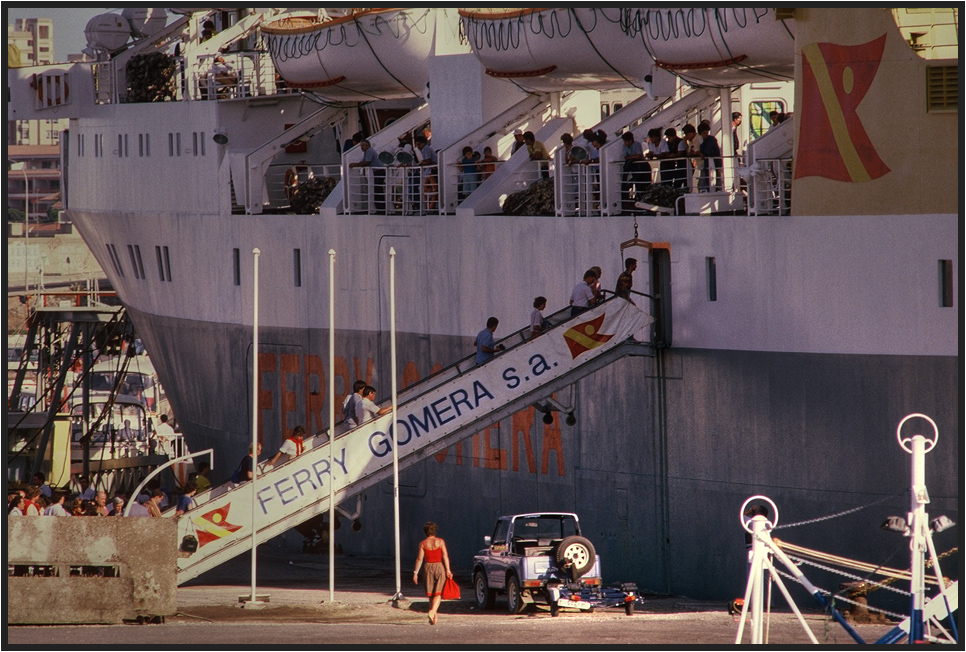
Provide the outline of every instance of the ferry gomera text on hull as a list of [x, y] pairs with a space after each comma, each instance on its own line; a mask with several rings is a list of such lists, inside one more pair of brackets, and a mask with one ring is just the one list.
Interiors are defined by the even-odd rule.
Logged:
[[[270, 455], [296, 424], [315, 432], [327, 427], [333, 383], [338, 405], [356, 379], [366, 379], [386, 401], [390, 390], [390, 250], [395, 251], [398, 382], [402, 389], [472, 353], [474, 337], [491, 315], [500, 318], [498, 335], [525, 327], [534, 296], [546, 296], [551, 310], [564, 307], [586, 268], [600, 266], [609, 291], [629, 255], [641, 261], [634, 289], [647, 293], [648, 248], [620, 246], [634, 239], [669, 244], [673, 340], [653, 357], [625, 357], [555, 395], [576, 416], [574, 426], [526, 408], [404, 470], [401, 479], [404, 549], [413, 549], [424, 521], [439, 522], [454, 560], [468, 559], [496, 515], [536, 510], [577, 512], [612, 574], [651, 589], [704, 598], [733, 598], [745, 584], [745, 549], [735, 510], [751, 494], [768, 494], [790, 523], [877, 503], [854, 514], [788, 532], [788, 539], [864, 560], [881, 561], [897, 544], [878, 524], [904, 505], [908, 460], [891, 445], [896, 423], [912, 411], [929, 414], [944, 433], [960, 433], [959, 316], [959, 158], [950, 142], [959, 122], [955, 58], [922, 58], [895, 24], [906, 9], [532, 9], [501, 12], [411, 8], [360, 12], [194, 11], [133, 42], [103, 43], [98, 62], [9, 71], [10, 118], [71, 116], [63, 142], [69, 214], [129, 308], [192, 450], [216, 448], [214, 478], [227, 478], [250, 442], [252, 382], [257, 382], [259, 433]], [[681, 127], [707, 119], [728, 163], [719, 192], [689, 193], [666, 211], [640, 210], [639, 196], [628, 206], [618, 133], [629, 129], [642, 142], [651, 128]], [[504, 197], [537, 184], [543, 169], [510, 149], [517, 127], [556, 150], [562, 133], [606, 130], [599, 163], [571, 167], [558, 152], [544, 166], [556, 192], [550, 216], [502, 215]], [[392, 555], [392, 486], [381, 483], [361, 494], [360, 528], [339, 528], [341, 550], [356, 555]], [[947, 436], [940, 456], [929, 456], [930, 496], [935, 509], [958, 521], [958, 437]], [[458, 166], [463, 146], [492, 149], [500, 164], [467, 192]], [[429, 126], [436, 164], [406, 167], [394, 151], [400, 134], [420, 135]], [[259, 375], [252, 381], [253, 249], [261, 257]], [[625, 87], [644, 91], [641, 98], [601, 122], [598, 92]], [[359, 168], [364, 148], [341, 146], [357, 130], [390, 159], [388, 168]], [[294, 210], [293, 191], [323, 186], [335, 188], [308, 213]], [[335, 286], [337, 352], [334, 371], [327, 367], [329, 283]], [[736, 159], [729, 114], [743, 112]], [[157, 74], [163, 81], [161, 95], [142, 94]], [[793, 118], [770, 126], [772, 106]], [[204, 20], [217, 22], [214, 36], [201, 40]], [[333, 282], [328, 251], [336, 252]]]

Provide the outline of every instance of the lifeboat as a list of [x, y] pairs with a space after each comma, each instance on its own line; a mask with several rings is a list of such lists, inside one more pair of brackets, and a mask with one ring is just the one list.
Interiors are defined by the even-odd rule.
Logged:
[[622, 9], [551, 8], [460, 10], [461, 28], [473, 51], [489, 76], [513, 80], [517, 84], [532, 91], [552, 91], [583, 87], [598, 90], [631, 86], [642, 86], [654, 63], [646, 55], [636, 34], [623, 28], [621, 21]]
[[641, 42], [655, 65], [678, 75], [692, 85], [721, 87], [776, 80], [785, 81], [794, 79], [794, 20], [785, 19], [772, 8], [621, 8], [623, 27]]
[[261, 29], [277, 72], [289, 87], [311, 90], [331, 100], [356, 101], [425, 96], [428, 82], [428, 63], [435, 35], [435, 11], [427, 8], [393, 8], [356, 10], [322, 19], [312, 16], [295, 16], [283, 18], [264, 25]]
[[774, 9], [756, 8], [699, 9], [663, 9], [606, 7], [598, 8], [544, 8], [460, 10], [463, 33], [490, 76], [507, 78], [532, 91], [552, 91], [582, 86], [599, 89], [633, 86], [643, 87], [655, 67], [664, 68], [695, 86], [734, 86], [756, 81], [791, 80], [794, 74], [794, 42], [793, 21], [778, 19]]

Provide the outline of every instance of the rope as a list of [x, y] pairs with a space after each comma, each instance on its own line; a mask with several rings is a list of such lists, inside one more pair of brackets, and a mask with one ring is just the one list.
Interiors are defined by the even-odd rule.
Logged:
[[[900, 614], [895, 613], [869, 605], [860, 603], [841, 596], [835, 595], [820, 587], [815, 589], [824, 595], [832, 598], [829, 604], [830, 608], [834, 608], [834, 602], [841, 601], [868, 609], [870, 611], [874, 611], [891, 617], [900, 621], [908, 617], [908, 615]], [[778, 568], [774, 568], [775, 571], [786, 578], [794, 581], [800, 584], [799, 580], [790, 574]]]
[[[887, 576], [890, 582], [901, 580], [911, 580], [911, 571], [891, 568], [880, 565], [875, 565], [829, 554], [788, 543], [777, 539], [772, 540], [784, 551], [789, 554], [793, 554], [801, 558], [823, 561], [859, 571]], [[958, 549], [954, 548], [943, 555], [947, 556]], [[935, 579], [926, 578], [926, 580], [935, 583]]]
[[855, 575], [812, 561], [789, 555], [790, 559], [835, 574], [855, 580], [875, 585], [879, 588], [884, 588], [904, 596], [908, 596], [912, 593], [889, 585]]
[[908, 489], [904, 489], [897, 493], [867, 504], [829, 515], [792, 523], [775, 526], [772, 530], [777, 530], [811, 524], [828, 520], [854, 513], [866, 508], [877, 505], [902, 495], [908, 491]]

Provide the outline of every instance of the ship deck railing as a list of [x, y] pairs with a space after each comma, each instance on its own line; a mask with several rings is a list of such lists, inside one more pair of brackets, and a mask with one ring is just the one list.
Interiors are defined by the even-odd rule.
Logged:
[[348, 202], [345, 212], [349, 214], [409, 215], [417, 216], [439, 214], [439, 181], [438, 166], [434, 165], [417, 166], [359, 167], [349, 169], [346, 179]]

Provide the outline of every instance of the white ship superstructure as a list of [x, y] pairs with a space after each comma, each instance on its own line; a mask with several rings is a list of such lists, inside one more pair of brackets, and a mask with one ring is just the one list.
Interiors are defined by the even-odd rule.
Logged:
[[[390, 388], [390, 249], [395, 253], [398, 386], [404, 388], [473, 353], [473, 340], [490, 315], [500, 318], [498, 336], [526, 327], [534, 297], [547, 296], [548, 312], [564, 308], [587, 267], [601, 266], [603, 288], [611, 291], [628, 255], [640, 260], [633, 290], [661, 297], [670, 328], [652, 356], [622, 358], [556, 394], [555, 400], [571, 408], [577, 423], [544, 422], [534, 407], [516, 413], [404, 470], [400, 499], [406, 523], [440, 522], [455, 558], [468, 559], [495, 515], [536, 510], [576, 511], [611, 567], [604, 570], [652, 589], [699, 597], [733, 597], [743, 585], [745, 549], [733, 514], [748, 494], [766, 493], [782, 506], [786, 521], [805, 520], [883, 499], [903, 489], [906, 460], [888, 447], [897, 422], [912, 411], [931, 415], [945, 432], [960, 432], [959, 310], [959, 160], [949, 144], [960, 117], [949, 95], [958, 59], [921, 59], [903, 38], [892, 11], [881, 9], [580, 9], [470, 10], [410, 8], [353, 11], [194, 11], [155, 26], [131, 44], [103, 39], [99, 62], [9, 71], [9, 119], [52, 114], [72, 119], [63, 144], [67, 210], [132, 314], [191, 449], [216, 448], [213, 478], [227, 479], [251, 442], [253, 249], [260, 250], [259, 432], [270, 455], [297, 424], [317, 433], [328, 426], [332, 384], [339, 404], [357, 378], [368, 380], [387, 401]], [[720, 189], [688, 193], [664, 209], [629, 202], [619, 134], [694, 125], [707, 119], [727, 161]], [[340, 529], [339, 544], [354, 555], [391, 555], [392, 487], [383, 483], [362, 493], [363, 530]], [[843, 554], [879, 559], [881, 511], [869, 508], [850, 521], [849, 530], [871, 532], [845, 540], [831, 524], [805, 534], [803, 544], [836, 537]], [[943, 458], [930, 459], [930, 492], [937, 509], [957, 520], [958, 440], [948, 436]], [[598, 163], [568, 165], [559, 138], [588, 128], [607, 132]], [[549, 215], [506, 215], [499, 209], [510, 195], [540, 185], [544, 176], [552, 180]], [[460, 158], [466, 145], [499, 159], [465, 192]], [[398, 157], [399, 136], [428, 133], [437, 162]], [[643, 96], [602, 120], [599, 90], [636, 87]], [[554, 155], [541, 164], [512, 149], [514, 130], [531, 131]], [[389, 165], [359, 167], [364, 148], [342, 144], [358, 131]], [[293, 210], [295, 192], [328, 191], [307, 211]], [[336, 369], [327, 368], [328, 336], [336, 328]], [[743, 113], [735, 156], [729, 116]], [[329, 250], [336, 252], [334, 296], [330, 297]], [[767, 110], [780, 106], [790, 119], [773, 125]], [[651, 298], [634, 296], [653, 315]], [[208, 19], [217, 33], [202, 41]], [[654, 251], [668, 252], [666, 270]]]

